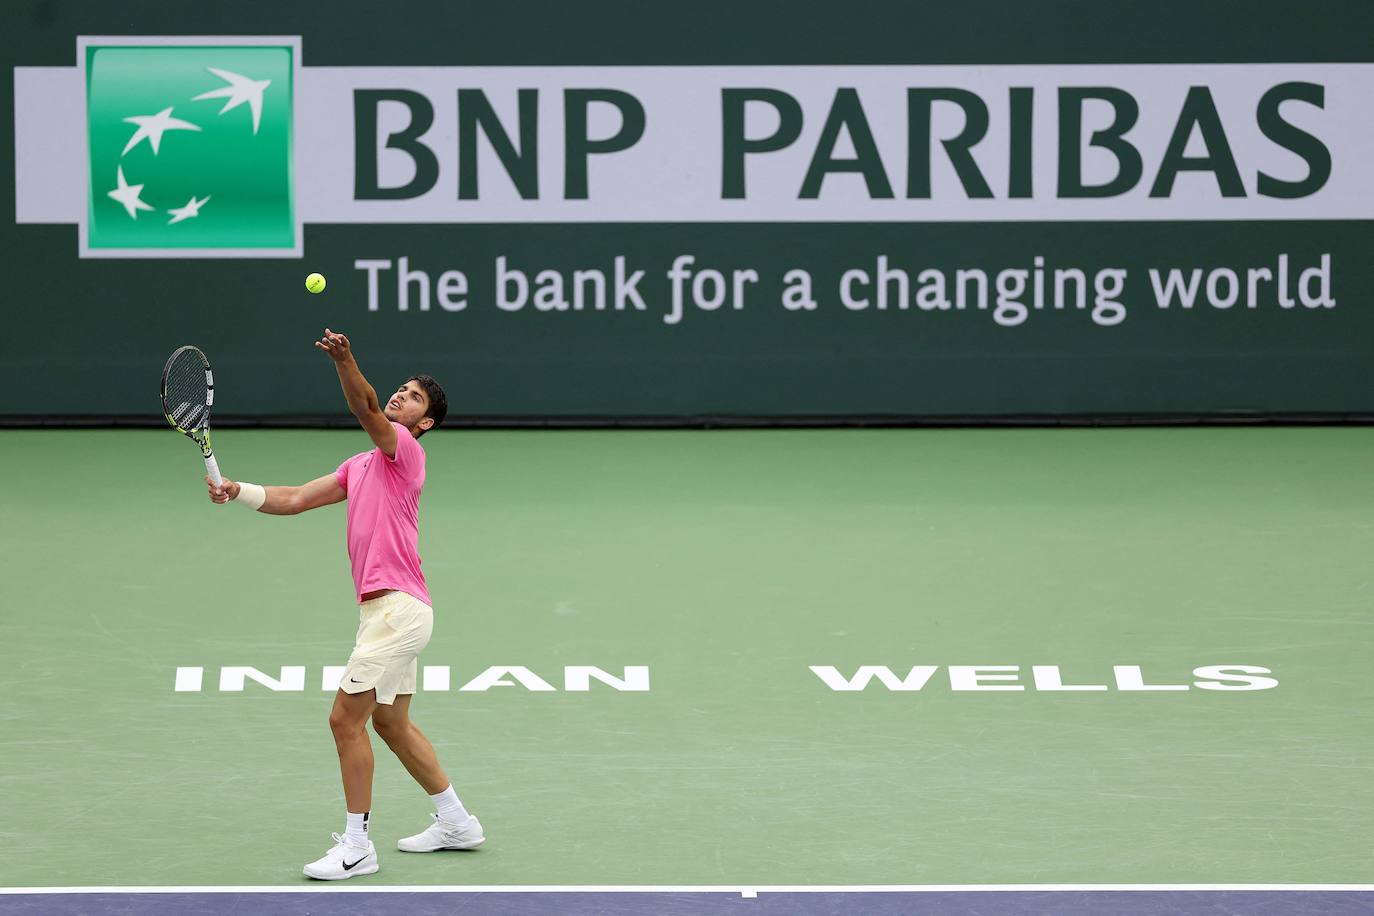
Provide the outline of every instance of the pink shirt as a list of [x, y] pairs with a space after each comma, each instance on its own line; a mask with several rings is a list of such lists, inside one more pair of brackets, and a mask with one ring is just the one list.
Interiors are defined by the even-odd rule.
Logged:
[[418, 555], [418, 501], [425, 479], [425, 453], [411, 433], [401, 424], [393, 422], [397, 437], [394, 459], [387, 457], [380, 447], [353, 456], [342, 463], [335, 472], [336, 479], [347, 495], [347, 544], [358, 600], [365, 593], [381, 589], [398, 589], [432, 606]]

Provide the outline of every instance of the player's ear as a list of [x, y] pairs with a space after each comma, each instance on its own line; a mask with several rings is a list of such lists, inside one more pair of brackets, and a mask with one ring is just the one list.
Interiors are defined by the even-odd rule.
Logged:
[[426, 431], [434, 426], [434, 420], [430, 417], [422, 417], [418, 424], [417, 424], [422, 431]]

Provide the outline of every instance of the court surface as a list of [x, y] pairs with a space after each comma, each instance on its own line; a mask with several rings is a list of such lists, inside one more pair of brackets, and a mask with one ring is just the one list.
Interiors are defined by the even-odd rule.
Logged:
[[[425, 826], [430, 804], [379, 740], [372, 830], [383, 868], [345, 891], [442, 885], [447, 894], [376, 894], [375, 913], [404, 896], [411, 911], [522, 912], [518, 888], [565, 888], [567, 912], [855, 912], [853, 888], [889, 886], [864, 898], [868, 913], [1371, 913], [1374, 876], [1374, 576], [1374, 428], [1147, 428], [1143, 429], [438, 432], [429, 436], [420, 548], [437, 611], [435, 635], [420, 663], [437, 669], [412, 706], [468, 808], [483, 818], [489, 842], [474, 853], [404, 855], [393, 842]], [[0, 622], [2, 910], [217, 913], [278, 886], [281, 912], [307, 912], [321, 900], [299, 872], [343, 826], [326, 667], [344, 664], [356, 624], [340, 506], [277, 519], [206, 500], [197, 450], [170, 430], [0, 431], [0, 543], [6, 594]], [[213, 437], [225, 475], [266, 484], [305, 482], [370, 444], [360, 431], [219, 430]], [[1203, 690], [1201, 666], [1268, 668], [1271, 690]], [[253, 888], [240, 895], [16, 894], [15, 888], [227, 888]], [[1051, 891], [1062, 885], [1198, 885], [1196, 889]], [[576, 668], [591, 665], [631, 686], [645, 666], [649, 690], [622, 690]], [[888, 666], [862, 690], [840, 690], [863, 666]]]

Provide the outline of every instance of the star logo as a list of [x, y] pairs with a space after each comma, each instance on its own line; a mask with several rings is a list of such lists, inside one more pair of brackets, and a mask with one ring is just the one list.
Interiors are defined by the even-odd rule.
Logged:
[[[292, 90], [298, 47], [288, 39], [225, 38], [221, 39], [110, 39], [93, 39], [81, 46], [86, 78], [89, 179], [88, 217], [81, 236], [82, 253], [154, 257], [193, 256], [300, 256], [300, 229], [294, 209], [292, 170]], [[165, 213], [165, 218], [137, 219], [141, 210]], [[218, 112], [203, 103], [217, 101]]]
[[149, 141], [154, 155], [157, 155], [163, 133], [168, 130], [182, 130], [201, 131], [200, 127], [194, 124], [171, 116], [173, 108], [168, 107], [154, 115], [124, 117], [124, 122], [136, 124], [138, 128], [123, 149], [121, 156], [125, 155], [145, 138]]
[[210, 200], [210, 195], [198, 201], [193, 195], [190, 200], [185, 206], [178, 208], [172, 208], [166, 211], [173, 215], [168, 224], [177, 223], [189, 218], [195, 217], [199, 215], [199, 209]]
[[236, 73], [212, 67], [207, 67], [208, 71], [226, 81], [229, 85], [197, 95], [191, 100], [196, 101], [217, 98], [227, 98], [226, 104], [219, 110], [221, 115], [247, 102], [250, 106], [254, 135], [258, 133], [262, 108], [264, 90], [271, 84], [272, 80], [254, 80]]
[[142, 210], [151, 211], [156, 209], [141, 199], [141, 193], [145, 184], [128, 185], [121, 166], [117, 170], [117, 188], [108, 192], [108, 196], [124, 206], [129, 217], [136, 220], [138, 211]]

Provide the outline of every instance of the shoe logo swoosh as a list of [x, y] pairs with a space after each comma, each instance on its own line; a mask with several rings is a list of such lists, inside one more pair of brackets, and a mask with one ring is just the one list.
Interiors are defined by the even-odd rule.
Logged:
[[347, 872], [364, 861], [367, 857], [366, 855], [353, 863], [349, 863], [341, 860], [342, 867]]

